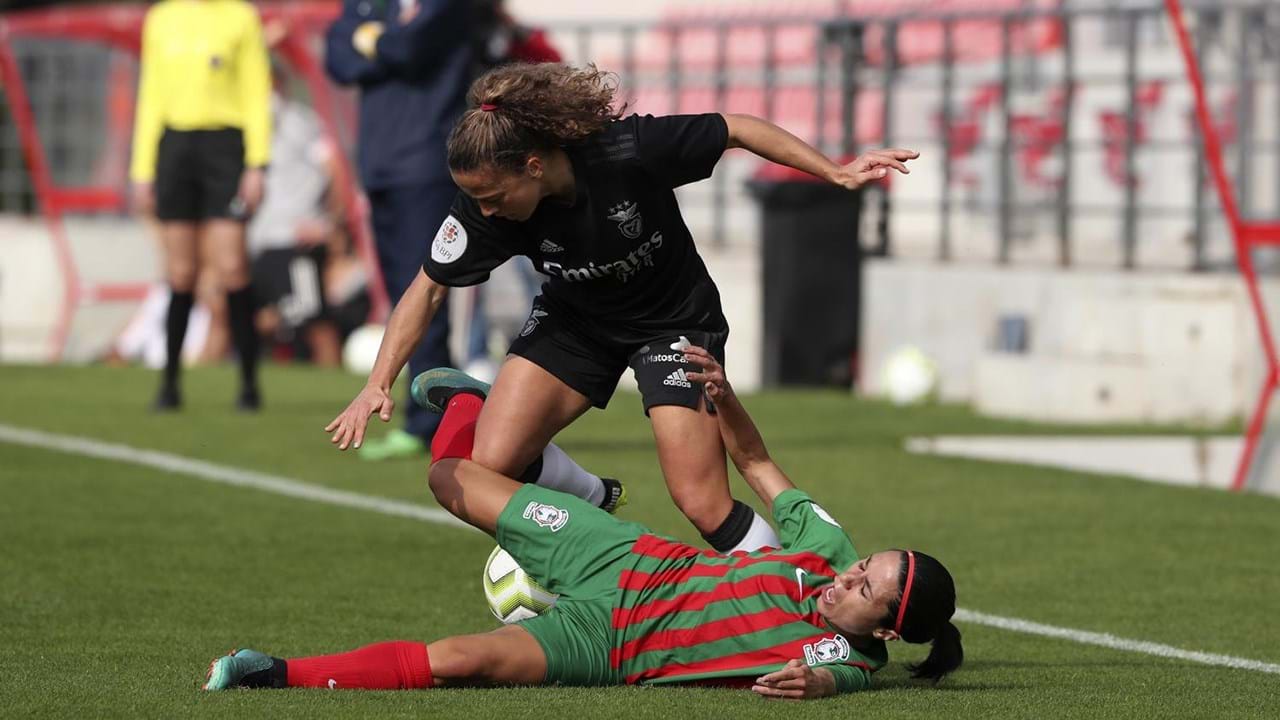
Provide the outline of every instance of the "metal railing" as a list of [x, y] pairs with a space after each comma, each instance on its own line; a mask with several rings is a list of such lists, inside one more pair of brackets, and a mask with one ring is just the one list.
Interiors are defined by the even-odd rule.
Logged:
[[[1188, 87], [1159, 0], [1102, 5], [994, 0], [975, 12], [787, 16], [766, 14], [758, 4], [734, 9], [677, 11], [650, 22], [551, 22], [547, 28], [570, 62], [593, 62], [618, 73], [623, 93], [637, 112], [747, 112], [771, 119], [836, 157], [873, 146], [904, 145], [923, 150], [919, 174], [864, 194], [865, 242], [871, 252], [959, 260], [1207, 269], [1230, 261], [1230, 243], [1219, 241], [1217, 201], [1207, 189]], [[1187, 10], [1230, 154], [1245, 215], [1280, 215], [1280, 12], [1280, 4], [1268, 0], [1193, 3]], [[22, 69], [41, 92], [33, 97], [49, 153], [64, 173], [89, 166], [83, 154], [104, 151], [103, 143], [85, 140], [103, 114], [69, 108], [60, 86], [84, 58], [44, 44], [30, 47]], [[738, 156], [723, 163], [707, 186], [690, 191], [707, 210], [709, 242], [719, 245], [751, 240], [753, 211], [740, 183], [755, 169], [750, 160]], [[32, 212], [30, 187], [0, 99], [0, 212]]]
[[[1040, 257], [1059, 265], [1114, 263], [1122, 268], [1173, 267], [1201, 270], [1230, 264], [1230, 245], [1217, 230], [1216, 200], [1206, 188], [1200, 140], [1191, 117], [1190, 93], [1160, 0], [1102, 5], [1010, 3], [1017, 7], [961, 12], [835, 17], [689, 16], [677, 14], [649, 23], [552, 22], [551, 28], [576, 62], [593, 61], [619, 73], [622, 88], [640, 112], [747, 111], [777, 122], [836, 157], [874, 146], [908, 145], [931, 153], [936, 187], [922, 194], [917, 178], [866, 194], [873, 252], [892, 255], [909, 235], [912, 247], [940, 260], [974, 256], [956, 244], [961, 225], [990, 225], [976, 234], [992, 247], [979, 257], [999, 263], [1020, 262], [1028, 246], [1041, 245]], [[1219, 119], [1231, 143], [1235, 178], [1246, 214], [1280, 215], [1280, 133], [1273, 118], [1280, 107], [1280, 4], [1256, 1], [1192, 4], [1187, 7], [1208, 80], [1219, 99]], [[727, 242], [726, 218], [735, 212], [724, 173], [712, 177], [712, 240]], [[795, 42], [808, 37], [813, 51], [796, 53]], [[1166, 248], [1180, 251], [1177, 258], [1159, 256]]]

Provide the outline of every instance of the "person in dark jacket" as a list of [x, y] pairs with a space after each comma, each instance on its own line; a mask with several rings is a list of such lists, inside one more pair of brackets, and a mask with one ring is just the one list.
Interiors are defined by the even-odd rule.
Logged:
[[[335, 82], [360, 87], [358, 162], [361, 180], [370, 202], [378, 257], [391, 302], [396, 303], [419, 272], [430, 245], [430, 235], [446, 217], [456, 192], [447, 168], [445, 153], [448, 134], [463, 110], [472, 67], [472, 3], [468, 0], [344, 0], [342, 15], [327, 29], [325, 69]], [[360, 456], [373, 460], [424, 454], [440, 418], [408, 403], [404, 430], [393, 430], [380, 440], [363, 444]], [[438, 313], [425, 336], [407, 360], [412, 373], [450, 364], [448, 311]]]

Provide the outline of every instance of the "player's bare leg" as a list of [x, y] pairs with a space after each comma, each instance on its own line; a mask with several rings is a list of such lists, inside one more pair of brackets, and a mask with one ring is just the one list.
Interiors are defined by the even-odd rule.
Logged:
[[708, 535], [716, 530], [733, 507], [733, 499], [730, 495], [724, 449], [715, 417], [705, 411], [678, 406], [657, 406], [650, 409], [650, 416], [660, 464], [671, 496], [675, 504], [701, 534]]
[[498, 517], [522, 484], [469, 460], [454, 458], [450, 458], [434, 462], [429, 473], [429, 484], [433, 494], [442, 507], [463, 521], [492, 535], [496, 534]]
[[540, 455], [557, 433], [587, 411], [591, 406], [588, 398], [569, 387], [543, 368], [519, 356], [508, 356], [501, 368], [479, 417], [472, 459], [486, 467], [512, 477], [519, 477]]
[[541, 646], [528, 631], [517, 625], [510, 625], [487, 633], [447, 638], [427, 645], [432, 671], [437, 686], [517, 684], [532, 685], [543, 682], [547, 669], [547, 659]]
[[679, 406], [655, 406], [649, 410], [662, 470], [673, 501], [711, 545], [720, 552], [747, 551], [780, 546], [780, 539], [767, 521], [747, 505], [733, 499], [729, 490], [725, 453], [716, 418], [705, 409], [705, 398], [697, 410]]
[[[469, 420], [473, 425], [471, 434], [464, 438], [432, 442], [432, 458], [457, 457], [469, 458], [506, 476], [577, 496], [611, 513], [626, 503], [625, 488], [616, 480], [597, 476], [586, 471], [561, 449], [549, 441], [560, 428], [576, 419], [589, 407], [589, 400], [541, 368], [520, 357], [510, 356], [493, 387], [452, 368], [439, 368], [422, 373], [413, 381], [414, 400], [436, 412], [446, 412], [441, 429]], [[472, 393], [482, 402], [468, 404], [469, 419], [459, 419], [462, 408], [452, 406], [448, 399], [459, 393]], [[528, 449], [542, 442], [532, 454]], [[444, 433], [450, 437], [455, 431], [449, 430]], [[539, 420], [549, 415], [550, 421]]]

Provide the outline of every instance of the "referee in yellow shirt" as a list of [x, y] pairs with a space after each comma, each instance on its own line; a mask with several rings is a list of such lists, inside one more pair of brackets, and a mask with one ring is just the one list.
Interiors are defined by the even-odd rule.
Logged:
[[172, 295], [167, 317], [167, 361], [155, 408], [166, 412], [181, 407], [179, 384], [180, 353], [193, 301], [203, 243], [227, 296], [230, 329], [240, 362], [242, 382], [237, 404], [241, 410], [256, 411], [261, 402], [256, 380], [258, 345], [253, 322], [253, 306], [245, 239], [245, 222], [263, 198], [263, 169], [270, 159], [270, 68], [257, 10], [245, 0], [162, 0], [150, 9], [145, 19], [131, 172], [137, 207], [159, 219]]

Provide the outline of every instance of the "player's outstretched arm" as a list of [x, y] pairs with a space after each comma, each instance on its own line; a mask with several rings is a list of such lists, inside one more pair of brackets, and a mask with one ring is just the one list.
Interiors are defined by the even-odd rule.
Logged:
[[781, 669], [758, 678], [751, 688], [754, 692], [765, 697], [781, 699], [811, 699], [831, 696], [837, 694], [837, 686], [831, 671], [823, 667], [813, 668], [800, 659], [792, 659]]
[[369, 417], [376, 413], [384, 423], [391, 420], [394, 403], [390, 397], [390, 390], [396, 378], [421, 340], [432, 319], [447, 295], [448, 287], [435, 282], [422, 270], [393, 309], [373, 367], [366, 385], [349, 405], [325, 427], [325, 432], [332, 432], [331, 442], [343, 451], [350, 446], [361, 447]]
[[759, 431], [732, 389], [719, 362], [705, 349], [695, 346], [684, 349], [686, 359], [702, 368], [699, 372], [688, 373], [689, 380], [703, 384], [708, 395], [716, 404], [719, 427], [726, 449], [739, 472], [751, 488], [770, 508], [778, 494], [795, 487], [778, 466], [771, 459]]
[[867, 151], [846, 165], [840, 165], [827, 158], [819, 151], [785, 130], [765, 120], [746, 114], [725, 114], [724, 118], [728, 127], [728, 148], [743, 148], [765, 159], [808, 173], [832, 183], [852, 190], [872, 181], [885, 177], [891, 169], [909, 175], [906, 162], [919, 156], [917, 151], [899, 148], [882, 149]]

